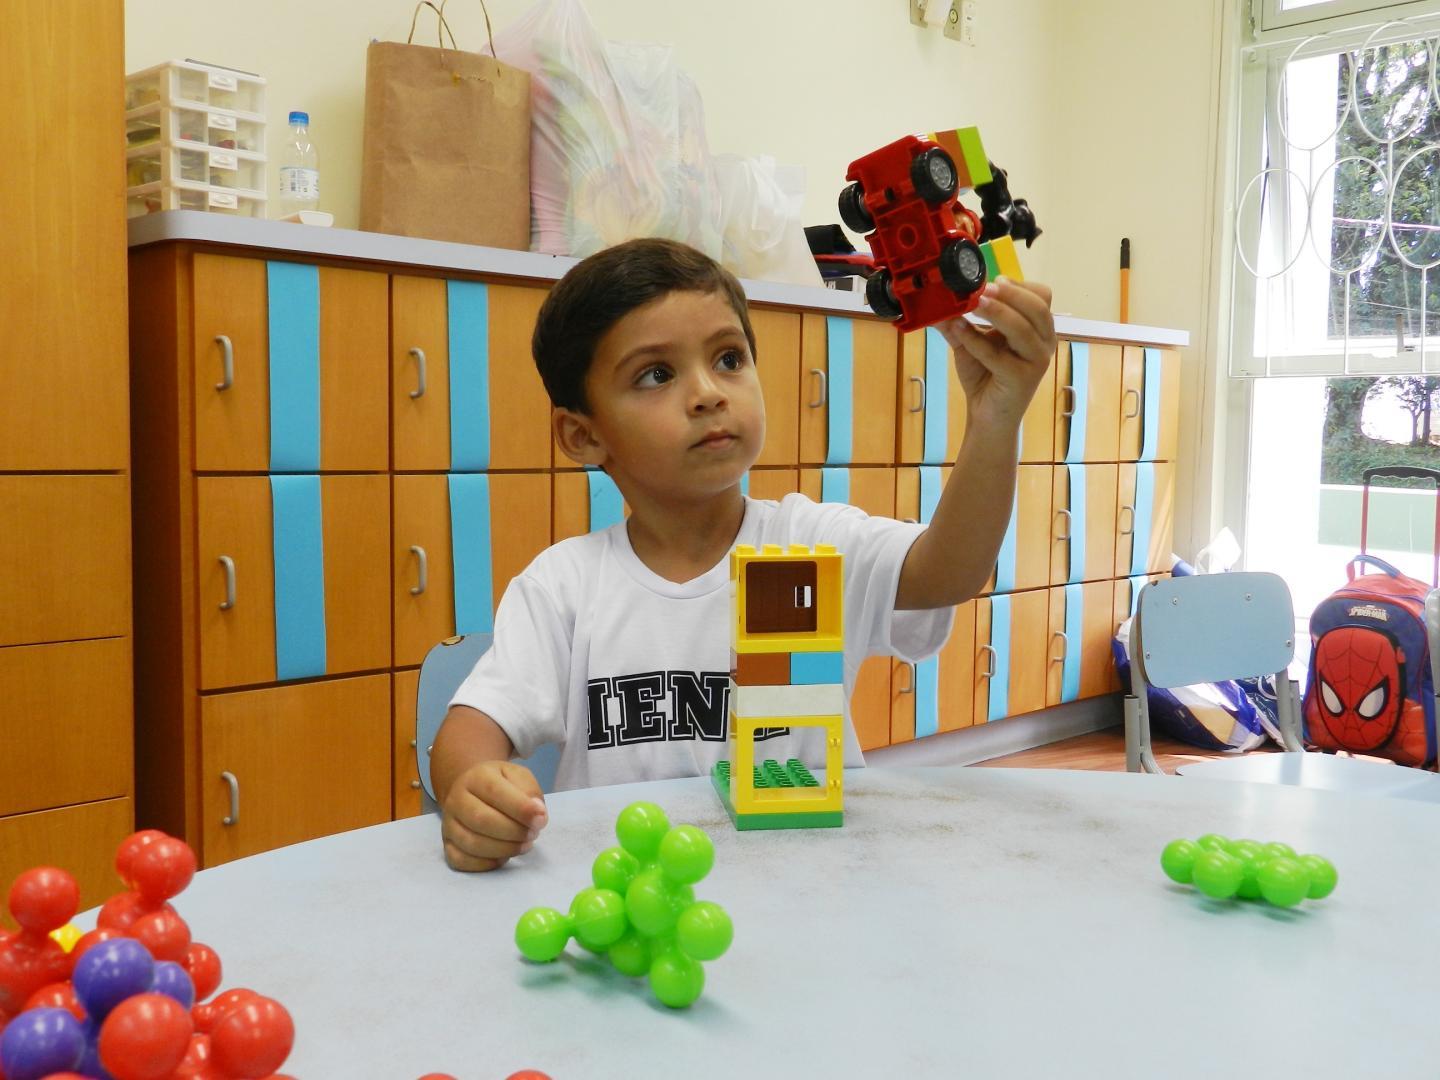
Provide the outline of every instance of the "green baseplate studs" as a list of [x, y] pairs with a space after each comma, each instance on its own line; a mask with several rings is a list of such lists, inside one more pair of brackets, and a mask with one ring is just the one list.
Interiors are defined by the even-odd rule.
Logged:
[[588, 951], [606, 956], [617, 970], [629, 976], [646, 976], [657, 999], [674, 1009], [688, 1006], [700, 997], [705, 982], [702, 962], [718, 959], [730, 947], [734, 929], [728, 914], [716, 903], [696, 900], [692, 887], [708, 874], [714, 863], [714, 845], [706, 833], [691, 824], [672, 827], [662, 809], [651, 802], [636, 802], [626, 807], [617, 818], [616, 834], [620, 844], [600, 852], [592, 865], [592, 886], [577, 893], [567, 914], [545, 906], [524, 912], [515, 928], [515, 944], [528, 960], [544, 964], [558, 959], [572, 936]]
[[[712, 784], [738, 831], [836, 827], [843, 827], [843, 811], [788, 811], [781, 813], [737, 813], [730, 799], [731, 762], [721, 759], [711, 770]], [[753, 768], [753, 783], [756, 790], [787, 788], [818, 788], [818, 783], [803, 763], [797, 759], [790, 759], [782, 764], [770, 758]]]

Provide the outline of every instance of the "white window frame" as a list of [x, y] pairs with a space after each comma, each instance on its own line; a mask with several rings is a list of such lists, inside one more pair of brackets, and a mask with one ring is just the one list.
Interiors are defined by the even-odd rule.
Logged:
[[1284, 10], [1284, 0], [1252, 0], [1252, 43], [1263, 44], [1267, 36], [1283, 36], [1297, 28], [1303, 28], [1305, 34], [1327, 33], [1372, 23], [1378, 19], [1400, 19], [1424, 15], [1434, 10], [1434, 4], [1421, 0], [1335, 0]]

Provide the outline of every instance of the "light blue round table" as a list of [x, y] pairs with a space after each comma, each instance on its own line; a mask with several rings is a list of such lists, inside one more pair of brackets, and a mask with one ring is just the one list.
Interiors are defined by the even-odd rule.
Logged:
[[[294, 846], [201, 872], [176, 904], [197, 937], [221, 952], [227, 987], [245, 985], [281, 1000], [293, 1013], [298, 1039], [285, 1071], [306, 1080], [410, 1080], [434, 1070], [469, 1080], [498, 1080], [526, 1066], [563, 1080], [615, 1077], [1109, 1077], [1434, 1077], [1440, 1074], [1440, 979], [1433, 960], [1440, 933], [1440, 806], [1275, 786], [1124, 774], [1036, 770], [920, 768], [851, 770], [846, 777], [846, 826], [836, 830], [736, 833], [703, 778], [553, 794], [549, 824], [533, 852], [495, 874], [461, 875], [444, 867], [435, 817], [411, 819]], [[737, 928], [732, 950], [708, 966], [705, 994], [693, 1008], [675, 1013], [655, 1003], [644, 981], [625, 978], [571, 944], [568, 958], [544, 967], [521, 961], [511, 939], [518, 914], [536, 904], [563, 908], [588, 881], [592, 857], [611, 844], [616, 813], [637, 798], [659, 802], [674, 823], [697, 823], [715, 839], [717, 864], [696, 895], [725, 905]], [[1157, 856], [1167, 840], [1211, 832], [1285, 842], [1330, 856], [1342, 875], [1333, 897], [1287, 912], [1260, 905], [1218, 905], [1162, 877]]]

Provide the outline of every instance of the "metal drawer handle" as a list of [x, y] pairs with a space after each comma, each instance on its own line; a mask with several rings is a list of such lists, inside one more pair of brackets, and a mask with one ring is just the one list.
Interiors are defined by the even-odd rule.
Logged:
[[1060, 387], [1060, 393], [1063, 399], [1068, 393], [1069, 399], [1069, 408], [1062, 408], [1062, 415], [1066, 417], [1073, 417], [1075, 412], [1078, 397], [1074, 386], [1068, 385]]
[[998, 655], [995, 649], [989, 645], [980, 646], [980, 653], [989, 655], [989, 664], [987, 668], [981, 672], [981, 677], [986, 679], [991, 678], [995, 675]]
[[222, 380], [215, 384], [215, 389], [222, 392], [231, 388], [234, 381], [234, 369], [233, 346], [230, 338], [225, 335], [216, 335], [214, 341], [221, 346], [222, 370]]
[[418, 369], [417, 385], [416, 389], [409, 391], [409, 397], [415, 399], [425, 395], [427, 388], [427, 367], [426, 356], [422, 348], [413, 347], [408, 350], [410, 356], [416, 360]]
[[1140, 416], [1141, 406], [1141, 395], [1139, 391], [1133, 388], [1126, 388], [1124, 396], [1127, 400], [1133, 395], [1135, 403], [1134, 411], [1124, 411], [1124, 419], [1132, 419]]
[[409, 551], [417, 557], [418, 563], [418, 577], [417, 584], [409, 589], [411, 596], [418, 596], [424, 593], [428, 586], [428, 558], [424, 548], [417, 545], [411, 545]]
[[925, 379], [917, 376], [910, 376], [910, 382], [914, 384], [918, 384], [919, 390], [919, 404], [911, 407], [908, 412], [915, 413], [923, 412], [926, 407], [926, 383]]
[[222, 825], [227, 826], [232, 826], [238, 823], [239, 817], [239, 802], [240, 796], [238, 780], [234, 774], [228, 771], [223, 771], [221, 777], [229, 787], [229, 814], [222, 819]]
[[909, 685], [899, 691], [902, 694], [915, 694], [917, 677], [917, 665], [913, 662], [905, 662], [904, 665], [910, 672], [910, 678]]
[[1065, 518], [1065, 531], [1063, 535], [1057, 534], [1056, 540], [1067, 541], [1071, 539], [1072, 512], [1066, 509], [1060, 509], [1056, 511], [1056, 516]]
[[1069, 641], [1067, 634], [1062, 631], [1057, 631], [1052, 634], [1052, 643], [1055, 639], [1059, 638], [1063, 646], [1059, 655], [1052, 654], [1050, 657], [1051, 662], [1062, 662], [1067, 658]]
[[819, 395], [817, 400], [808, 403], [808, 407], [813, 408], [819, 408], [825, 406], [828, 400], [828, 376], [826, 371], [816, 368], [809, 369], [813, 375], [818, 376], [819, 382]]
[[1135, 518], [1135, 506], [1131, 504], [1123, 504], [1120, 509], [1122, 517], [1125, 511], [1129, 511], [1130, 515], [1130, 523], [1128, 527], [1119, 529], [1119, 536], [1130, 536], [1134, 534]]
[[225, 576], [225, 592], [226, 598], [219, 606], [220, 611], [229, 611], [235, 606], [237, 593], [235, 565], [232, 558], [222, 554], [218, 559], [223, 568]]

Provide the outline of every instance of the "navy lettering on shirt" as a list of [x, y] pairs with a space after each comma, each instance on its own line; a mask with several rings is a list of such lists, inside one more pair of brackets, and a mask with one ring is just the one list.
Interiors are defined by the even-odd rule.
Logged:
[[[657, 741], [690, 741], [725, 742], [728, 736], [729, 694], [729, 672], [658, 671], [589, 680], [587, 688], [589, 750]], [[789, 727], [757, 729], [755, 737], [759, 742], [789, 734]]]

